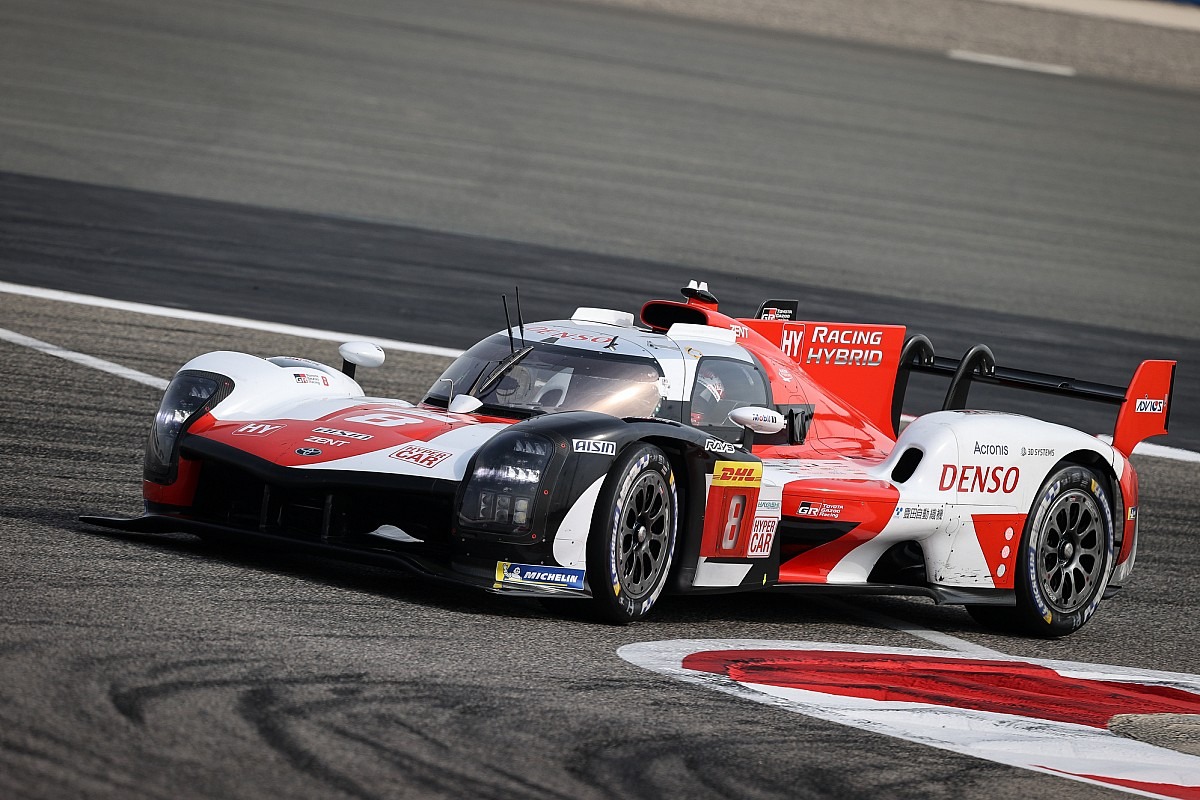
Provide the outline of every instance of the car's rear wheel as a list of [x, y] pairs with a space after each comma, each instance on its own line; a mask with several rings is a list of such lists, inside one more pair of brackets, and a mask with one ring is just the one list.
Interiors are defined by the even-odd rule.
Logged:
[[640, 443], [627, 448], [617, 459], [600, 493], [587, 546], [587, 574], [595, 615], [608, 622], [626, 624], [642, 618], [649, 612], [664, 588], [672, 562], [678, 527], [678, 503], [673, 471], [664, 453], [652, 445]]
[[1081, 628], [1096, 611], [1111, 573], [1114, 554], [1114, 523], [1111, 506], [1101, 477], [1087, 467], [1067, 464], [1050, 475], [1039, 490], [1028, 516], [1018, 552], [1015, 580], [1016, 607], [968, 606], [970, 614], [982, 624], [1047, 638], [1069, 634]]

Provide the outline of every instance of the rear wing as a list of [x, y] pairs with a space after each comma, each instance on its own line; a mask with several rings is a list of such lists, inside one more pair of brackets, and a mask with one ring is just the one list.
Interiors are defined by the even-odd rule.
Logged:
[[902, 351], [892, 398], [892, 423], [898, 432], [902, 405], [910, 372], [918, 372], [948, 376], [950, 380], [942, 410], [965, 409], [970, 388], [973, 383], [988, 384], [1119, 406], [1113, 436], [1113, 447], [1128, 456], [1137, 444], [1149, 437], [1167, 434], [1172, 400], [1176, 361], [1143, 360], [1127, 386], [1096, 383], [1057, 375], [997, 366], [991, 350], [983, 344], [971, 348], [960, 360], [936, 356], [928, 337], [916, 334], [907, 340]]

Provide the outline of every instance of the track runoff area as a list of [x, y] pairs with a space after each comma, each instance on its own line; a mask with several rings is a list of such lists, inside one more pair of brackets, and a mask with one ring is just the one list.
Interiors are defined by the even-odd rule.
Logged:
[[[891, 648], [806, 641], [750, 640], [677, 640], [640, 642], [620, 647], [618, 655], [631, 664], [682, 681], [788, 711], [969, 756], [1148, 797], [1200, 800], [1200, 675], [1012, 656], [960, 638], [863, 609], [847, 611], [944, 649]], [[0, 293], [327, 341], [368, 339], [391, 351], [454, 358], [461, 350], [130, 302], [0, 282]], [[1, 340], [161, 390], [169, 380], [0, 327]], [[1200, 452], [1143, 443], [1135, 450], [1139, 455], [1200, 463]]]

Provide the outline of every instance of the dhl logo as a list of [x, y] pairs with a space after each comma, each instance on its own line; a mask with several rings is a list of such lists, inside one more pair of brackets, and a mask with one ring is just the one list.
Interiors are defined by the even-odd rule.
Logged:
[[756, 487], [761, 485], [762, 473], [762, 467], [761, 463], [717, 461], [714, 468], [712, 486], [721, 486]]

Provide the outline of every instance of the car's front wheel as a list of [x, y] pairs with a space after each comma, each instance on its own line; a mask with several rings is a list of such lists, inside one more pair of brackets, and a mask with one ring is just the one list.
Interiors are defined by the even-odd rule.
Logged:
[[597, 616], [609, 622], [626, 624], [644, 617], [654, 604], [665, 586], [672, 562], [678, 527], [678, 501], [673, 471], [665, 454], [653, 445], [639, 443], [627, 448], [614, 463], [600, 494], [587, 547], [587, 575]]
[[1041, 487], [1028, 516], [1018, 553], [1015, 581], [1017, 607], [969, 606], [968, 610], [976, 620], [986, 625], [1011, 629], [1027, 634], [1047, 638], [1067, 635], [1081, 628], [1096, 611], [1111, 573], [1114, 555], [1114, 523], [1111, 505], [1100, 476], [1084, 466], [1066, 465], [1050, 475]]

